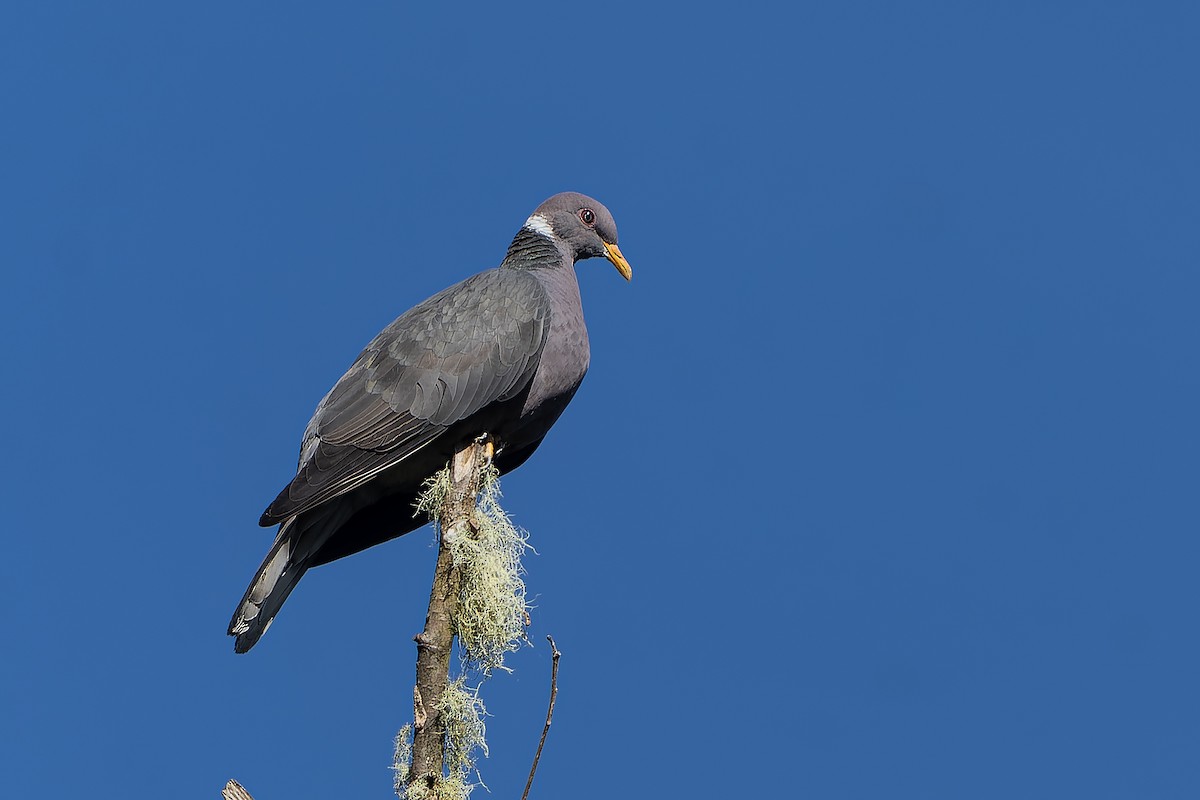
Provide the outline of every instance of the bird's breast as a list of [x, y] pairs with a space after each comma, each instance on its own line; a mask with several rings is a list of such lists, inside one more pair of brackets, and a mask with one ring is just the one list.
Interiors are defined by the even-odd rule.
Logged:
[[545, 404], [560, 401], [565, 405], [581, 382], [590, 364], [590, 346], [577, 283], [573, 269], [560, 269], [542, 283], [550, 298], [551, 312], [549, 331], [522, 415], [536, 413]]

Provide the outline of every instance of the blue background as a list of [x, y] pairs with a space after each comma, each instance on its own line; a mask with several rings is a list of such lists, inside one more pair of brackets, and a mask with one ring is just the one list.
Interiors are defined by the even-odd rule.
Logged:
[[602, 260], [578, 265], [593, 342], [592, 374], [535, 459], [505, 481], [506, 505], [539, 552], [527, 560], [535, 642], [485, 687], [491, 755], [480, 767], [496, 798], [519, 796], [545, 713], [551, 632], [563, 652], [559, 705], [533, 797], [1107, 798], [1200, 797], [1197, 616], [1200, 227], [1200, 14], [1191, 3], [835, 4], [656, 7], [645, 3], [490, 5], [7, 2], [0, 12], [0, 323], [4, 435], [0, 763], [7, 795], [213, 798], [232, 775], [259, 798], [390, 797], [392, 735], [410, 716], [415, 634], [422, 626], [434, 551], [429, 529], [308, 574], [258, 648], [237, 658], [223, 628], [273, 535], [254, 523], [291, 474], [300, 436], [315, 403], [380, 327], [434, 291], [499, 262], [512, 235], [541, 199], [567, 188], [593, 194], [614, 210], [635, 278], [629, 286]]

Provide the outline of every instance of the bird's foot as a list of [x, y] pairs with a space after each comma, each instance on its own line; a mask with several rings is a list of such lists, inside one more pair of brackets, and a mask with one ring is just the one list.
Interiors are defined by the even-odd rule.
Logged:
[[474, 440], [476, 444], [482, 444], [484, 447], [484, 456], [487, 464], [491, 464], [494, 458], [496, 452], [495, 441], [491, 434], [485, 431]]

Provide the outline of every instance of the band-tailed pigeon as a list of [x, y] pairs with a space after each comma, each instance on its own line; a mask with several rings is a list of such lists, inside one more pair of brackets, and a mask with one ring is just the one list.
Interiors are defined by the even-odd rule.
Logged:
[[542, 203], [516, 234], [500, 267], [473, 276], [410, 309], [382, 331], [366, 348], [318, 406], [303, 436], [297, 475], [261, 515], [260, 526], [280, 525], [275, 541], [232, 618], [228, 633], [236, 636], [235, 651], [246, 652], [257, 642], [305, 571], [411, 531], [425, 522], [414, 517], [414, 504], [424, 481], [443, 466], [460, 446], [487, 431], [496, 443], [495, 466], [503, 473], [516, 468], [532, 454], [575, 393], [589, 366], [589, 343], [573, 264], [582, 259], [605, 256], [628, 281], [632, 270], [618, 248], [617, 228], [609, 211], [597, 201], [577, 193], [561, 193]]

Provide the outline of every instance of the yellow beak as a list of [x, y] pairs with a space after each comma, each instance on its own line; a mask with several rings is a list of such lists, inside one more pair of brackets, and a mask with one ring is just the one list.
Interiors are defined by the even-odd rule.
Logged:
[[632, 272], [631, 267], [616, 244], [612, 244], [605, 242], [604, 246], [606, 250], [606, 257], [615, 266], [618, 271], [627, 281], [631, 280]]

